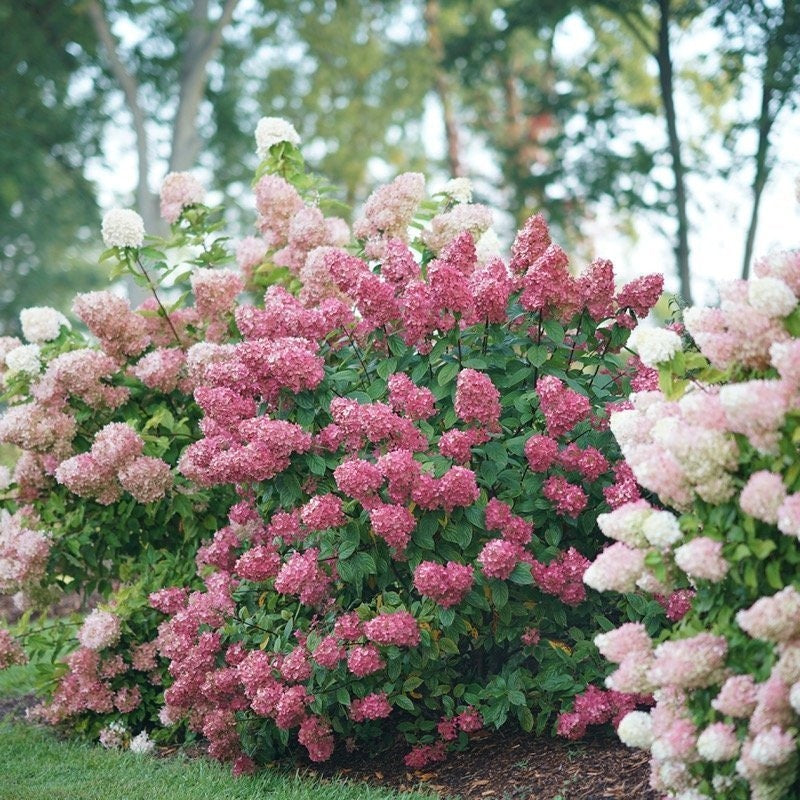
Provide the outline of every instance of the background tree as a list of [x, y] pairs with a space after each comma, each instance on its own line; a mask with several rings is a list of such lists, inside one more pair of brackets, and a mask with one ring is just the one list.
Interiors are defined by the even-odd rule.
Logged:
[[746, 88], [746, 75], [756, 75], [760, 98], [756, 115], [745, 119], [731, 131], [736, 135], [751, 129], [757, 133], [755, 150], [753, 154], [752, 203], [747, 229], [741, 275], [746, 279], [749, 274], [763, 193], [775, 163], [775, 156], [772, 146], [772, 135], [777, 121], [786, 110], [797, 110], [800, 97], [800, 4], [794, 0], [782, 0], [778, 2], [764, 2], [760, 0], [722, 0], [716, 7], [716, 23], [723, 32], [726, 44], [726, 62], [735, 74], [740, 91]]
[[98, 215], [94, 189], [83, 172], [87, 156], [97, 153], [103, 113], [93, 96], [69, 91], [73, 79], [93, 56], [91, 32], [83, 17], [58, 0], [39, 0], [26, 4], [0, 3], [0, 25], [4, 33], [0, 56], [0, 83], [3, 87], [3, 102], [0, 106], [0, 291], [0, 334], [16, 332], [20, 307], [49, 304], [61, 308], [76, 289], [85, 289], [101, 281], [85, 253], [85, 244]]

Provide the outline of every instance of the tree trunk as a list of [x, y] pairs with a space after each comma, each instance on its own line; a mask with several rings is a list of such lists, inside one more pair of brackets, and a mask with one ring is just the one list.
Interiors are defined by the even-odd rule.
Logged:
[[681, 143], [677, 129], [677, 120], [674, 102], [673, 72], [671, 59], [669, 26], [670, 8], [670, 0], [658, 0], [660, 19], [656, 57], [659, 69], [659, 81], [667, 124], [668, 142], [672, 163], [675, 185], [674, 193], [678, 219], [678, 233], [675, 251], [681, 295], [688, 304], [692, 303], [688, 234], [689, 230], [685, 181], [685, 171], [681, 154]]
[[231, 22], [238, 0], [227, 0], [218, 19], [212, 22], [208, 17], [208, 0], [195, 0], [190, 14], [191, 24], [186, 36], [186, 42], [180, 67], [178, 107], [173, 121], [170, 159], [168, 167], [169, 171], [183, 171], [194, 167], [202, 146], [202, 141], [197, 132], [197, 114], [204, 95], [207, 80], [206, 67], [221, 43], [223, 31]]
[[759, 137], [755, 159], [755, 174], [752, 186], [753, 202], [747, 233], [742, 268], [742, 278], [747, 279], [749, 275], [751, 262], [758, 223], [759, 209], [763, 192], [769, 176], [770, 168], [767, 157], [769, 148], [769, 137], [774, 119], [770, 114], [770, 103], [772, 92], [768, 84], [769, 76], [764, 74], [762, 86], [762, 94], [760, 114], [758, 124]]
[[439, 22], [440, 8], [438, 0], [426, 0], [424, 15], [427, 29], [428, 43], [434, 62], [434, 86], [442, 108], [446, 139], [447, 159], [452, 177], [460, 177], [464, 175], [464, 168], [461, 160], [459, 131], [452, 100], [452, 90], [448, 74], [443, 66], [444, 60], [444, 49]]

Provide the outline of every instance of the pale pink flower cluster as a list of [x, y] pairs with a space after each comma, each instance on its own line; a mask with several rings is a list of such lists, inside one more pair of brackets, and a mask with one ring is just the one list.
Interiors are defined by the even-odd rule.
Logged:
[[688, 638], [663, 642], [654, 650], [654, 661], [649, 672], [649, 677], [656, 685], [686, 689], [702, 688], [719, 683], [724, 670], [728, 649], [728, 643], [724, 636], [717, 636], [707, 633], [702, 633]]
[[6, 629], [0, 627], [0, 670], [16, 665], [22, 665], [27, 663], [27, 657], [17, 641]]
[[241, 276], [237, 272], [227, 269], [214, 269], [196, 268], [191, 277], [191, 284], [195, 297], [195, 305], [198, 313], [206, 322], [215, 322], [218, 317], [233, 311], [236, 297], [242, 290], [244, 286]]
[[109, 385], [108, 381], [119, 374], [119, 366], [115, 359], [99, 351], [88, 348], [82, 348], [61, 354], [49, 362], [46, 371], [31, 388], [31, 394], [40, 403], [63, 410], [69, 397], [78, 398], [92, 408], [116, 408], [126, 401], [131, 393], [127, 387]]
[[714, 366], [725, 369], [735, 363], [757, 370], [762, 370], [769, 366], [769, 350], [773, 343], [787, 340], [789, 336], [780, 317], [774, 315], [779, 309], [775, 302], [763, 296], [770, 313], [765, 313], [752, 305], [748, 281], [732, 281], [720, 286], [721, 303], [719, 308], [689, 308], [683, 316], [686, 328], [701, 350]]
[[109, 423], [97, 433], [90, 451], [72, 457], [62, 462], [55, 471], [56, 480], [81, 497], [89, 497], [106, 506], [118, 500], [123, 490], [128, 491], [140, 502], [149, 503], [163, 497], [173, 484], [170, 466], [160, 459], [141, 455], [144, 443], [140, 436], [126, 423]]
[[740, 610], [736, 615], [736, 623], [751, 637], [774, 642], [787, 642], [800, 635], [800, 593], [792, 586], [788, 586], [775, 594], [761, 598], [746, 610]]
[[190, 388], [180, 383], [187, 355], [179, 348], [172, 348], [158, 348], [148, 353], [130, 368], [130, 372], [146, 386], [151, 389], [166, 393], [170, 393], [178, 388], [179, 384], [184, 388]]
[[701, 536], [693, 539], [675, 550], [674, 557], [676, 565], [692, 579], [708, 580], [713, 583], [718, 583], [724, 578], [730, 568], [729, 564], [722, 554], [723, 547], [722, 542]]
[[92, 650], [98, 651], [114, 645], [118, 642], [121, 631], [121, 623], [119, 617], [112, 613], [101, 609], [95, 609], [87, 615], [77, 635], [77, 639], [82, 646]]
[[755, 518], [772, 525], [777, 523], [779, 510], [786, 498], [786, 490], [780, 475], [766, 470], [761, 470], [752, 474], [743, 488], [739, 497], [739, 505], [744, 512]]
[[461, 233], [468, 232], [474, 240], [478, 240], [482, 234], [492, 226], [492, 214], [490, 209], [482, 204], [458, 204], [453, 209], [439, 214], [431, 220], [430, 227], [423, 232], [422, 238], [424, 242], [433, 252], [438, 254], [443, 248]]
[[147, 332], [147, 323], [144, 317], [132, 311], [127, 301], [108, 291], [99, 291], [77, 295], [73, 303], [72, 310], [86, 325], [90, 331], [100, 341], [103, 351], [113, 357], [122, 360], [126, 357], [140, 354], [149, 344], [150, 338]]
[[620, 541], [602, 551], [584, 573], [583, 580], [586, 585], [600, 592], [613, 591], [624, 593], [635, 591], [637, 582], [645, 571], [644, 554], [641, 550], [629, 547]]
[[421, 173], [403, 173], [388, 184], [377, 189], [370, 195], [365, 204], [362, 217], [356, 222], [353, 231], [357, 239], [378, 240], [398, 239], [404, 242], [408, 240], [408, 227], [419, 204], [423, 198], [425, 189], [425, 179]]
[[24, 450], [39, 454], [53, 456], [57, 461], [72, 453], [72, 440], [76, 431], [76, 422], [73, 416], [62, 411], [47, 407], [37, 402], [29, 402], [9, 407], [0, 418], [0, 442], [14, 445]]
[[189, 172], [171, 172], [165, 177], [160, 190], [160, 213], [162, 218], [171, 225], [177, 222], [185, 208], [203, 203], [205, 196], [205, 187]]
[[43, 576], [51, 547], [51, 542], [48, 535], [31, 527], [37, 523], [25, 516], [24, 509], [11, 514], [6, 509], [0, 509], [0, 593], [9, 594], [23, 589], [28, 585], [36, 582]]

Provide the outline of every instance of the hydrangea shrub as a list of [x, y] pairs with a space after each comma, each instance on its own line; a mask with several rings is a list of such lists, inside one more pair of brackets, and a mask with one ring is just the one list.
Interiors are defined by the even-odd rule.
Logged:
[[[263, 160], [254, 185], [259, 233], [237, 246], [238, 273], [231, 270], [217, 215], [202, 204], [202, 187], [186, 173], [168, 176], [162, 192], [162, 216], [174, 226], [169, 241], [146, 240], [140, 218], [125, 209], [107, 214], [102, 230], [113, 275], [131, 274], [154, 294], [137, 312], [109, 292], [78, 297], [74, 308], [99, 345], [39, 309], [27, 323], [27, 343], [5, 342], [9, 409], [0, 424], [2, 437], [25, 450], [15, 473], [2, 541], [10, 564], [29, 559], [6, 588], [27, 590], [55, 581], [104, 592], [123, 580], [115, 600], [85, 618], [55, 694], [36, 714], [101, 735], [104, 745], [146, 748], [157, 716], [166, 737], [182, 720], [209, 740], [211, 754], [246, 770], [298, 741], [315, 761], [329, 758], [335, 743], [377, 742], [398, 732], [414, 745], [406, 760], [414, 768], [441, 757], [483, 726], [513, 722], [539, 733], [577, 692], [576, 710], [591, 724], [618, 718], [645, 699], [641, 693], [585, 688], [607, 672], [588, 633], [631, 616], [630, 607], [585, 591], [582, 575], [601, 545], [595, 532], [598, 513], [640, 500], [638, 488], [608, 429], [608, 413], [634, 389], [651, 383], [651, 371], [621, 355], [631, 332], [660, 296], [661, 276], [643, 277], [617, 290], [611, 263], [598, 258], [577, 278], [538, 214], [517, 234], [508, 264], [499, 256], [488, 207], [469, 203], [469, 187], [459, 180], [427, 200], [423, 176], [409, 172], [372, 194], [351, 233], [321, 182], [307, 173], [289, 128], [269, 119], [256, 136]], [[4, 633], [2, 657], [9, 664], [22, 656]], [[257, 302], [236, 303], [244, 285]], [[582, 719], [560, 723], [575, 735]], [[198, 549], [204, 530], [215, 535]]]
[[[183, 450], [181, 474], [201, 487], [235, 486], [240, 500], [230, 508], [229, 521], [197, 555], [206, 590], [190, 593], [159, 628], [158, 649], [170, 662], [164, 719], [184, 719], [210, 741], [210, 753], [244, 772], [298, 741], [315, 761], [329, 758], [337, 741], [376, 743], [398, 732], [414, 745], [406, 760], [414, 768], [436, 759], [485, 724], [499, 727], [511, 718], [525, 730], [542, 731], [565, 701], [605, 674], [587, 630], [613, 626], [624, 605], [586, 596], [582, 575], [601, 544], [594, 532], [598, 512], [640, 499], [638, 489], [607, 428], [608, 410], [649, 374], [619, 355], [632, 330], [661, 295], [661, 277], [640, 278], [617, 291], [610, 261], [597, 260], [577, 278], [570, 273], [566, 253], [552, 242], [541, 215], [533, 217], [517, 235], [508, 265], [491, 246], [491, 211], [445, 194], [426, 200], [422, 175], [404, 174], [369, 197], [348, 250], [341, 220], [325, 216], [292, 142], [272, 143], [255, 183], [260, 235], [239, 248], [253, 286], [267, 264], [282, 266], [303, 285], [297, 297], [273, 285], [258, 305], [239, 305], [233, 314], [241, 340], [207, 370], [194, 395], [203, 412], [202, 438]], [[607, 700], [629, 711], [642, 697], [617, 693]]]
[[722, 285], [719, 308], [690, 308], [684, 313], [685, 335], [681, 329], [642, 332], [637, 344], [640, 357], [658, 372], [660, 388], [631, 395], [632, 407], [611, 415], [611, 427], [638, 482], [660, 502], [659, 508], [641, 499], [599, 517], [601, 529], [616, 542], [601, 553], [584, 575], [584, 582], [601, 591], [629, 591], [634, 584], [649, 592], [663, 594], [681, 588], [695, 594], [681, 622], [652, 640], [641, 624], [628, 623], [595, 639], [603, 655], [617, 666], [608, 683], [623, 691], [654, 692], [657, 703], [649, 714], [638, 710], [624, 718], [617, 731], [626, 744], [651, 750], [652, 786], [670, 798], [780, 799], [799, 796], [797, 734], [800, 717], [800, 594], [797, 567], [800, 562], [800, 463], [797, 456], [800, 371], [800, 312], [800, 251], [774, 253], [756, 263], [754, 278]]
[[[112, 656], [137, 663], [132, 648], [151, 639], [162, 616], [147, 607], [147, 594], [169, 583], [193, 580], [198, 545], [220, 525], [235, 494], [228, 487], [201, 488], [174, 469], [187, 444], [196, 440], [200, 410], [192, 395], [206, 368], [227, 346], [235, 297], [244, 287], [240, 274], [224, 266], [229, 259], [214, 211], [203, 205], [202, 187], [184, 173], [169, 176], [162, 194], [162, 209], [169, 216], [177, 205], [181, 211], [169, 240], [144, 244], [144, 228], [137, 213], [119, 208], [105, 216], [102, 233], [108, 249], [101, 260], [113, 260], [112, 278], [127, 272], [151, 295], [136, 311], [124, 298], [107, 290], [79, 295], [74, 300], [75, 325], [51, 307], [26, 308], [20, 314], [24, 342], [7, 336], [0, 341], [0, 371], [5, 409], [0, 417], [0, 441], [20, 449], [15, 469], [0, 472], [0, 593], [12, 595], [23, 616], [17, 630], [26, 652], [35, 653], [42, 679], [52, 681], [73, 667], [50, 663], [59, 652], [73, 644], [79, 619], [47, 620], [46, 610], [65, 593], [80, 595], [85, 605], [112, 600], [115, 615], [125, 631]], [[130, 702], [109, 706], [103, 693], [83, 692], [86, 711], [94, 702], [114, 713], [131, 714]], [[138, 684], [151, 712], [160, 700], [141, 674]], [[18, 643], [0, 658], [0, 665], [22, 661], [26, 655]], [[70, 657], [89, 675], [91, 652]], [[60, 721], [78, 712], [79, 705], [67, 703], [71, 714], [58, 713]], [[123, 682], [117, 661], [114, 690]]]

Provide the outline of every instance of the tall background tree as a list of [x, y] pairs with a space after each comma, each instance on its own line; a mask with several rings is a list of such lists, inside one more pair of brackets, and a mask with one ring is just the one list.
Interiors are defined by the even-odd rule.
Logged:
[[[798, 104], [799, 25], [797, 0], [310, 0], [174, 0], [34, 0], [25, 4], [0, 0], [5, 42], [0, 59], [6, 103], [2, 105], [3, 177], [0, 181], [0, 328], [11, 329], [21, 304], [58, 303], [59, 289], [68, 294], [99, 278], [87, 265], [98, 220], [97, 193], [88, 176], [113, 174], [106, 166], [128, 139], [135, 172], [126, 183], [103, 185], [104, 201], [137, 206], [151, 232], [159, 232], [156, 189], [167, 171], [199, 167], [213, 188], [233, 197], [241, 195], [255, 167], [251, 133], [260, 115], [287, 116], [301, 132], [308, 159], [354, 202], [364, 197], [375, 182], [407, 169], [435, 169], [442, 177], [463, 174], [477, 179], [478, 191], [509, 209], [508, 227], [541, 208], [571, 246], [591, 250], [588, 224], [600, 213], [622, 234], [636, 237], [644, 218], [671, 242], [682, 295], [692, 299], [692, 222], [703, 217], [693, 182], [720, 174], [725, 167], [707, 156], [713, 149], [733, 153], [752, 170], [752, 206], [743, 262], [749, 266], [764, 189], [775, 164], [775, 134]], [[714, 58], [686, 54], [685, 41], [716, 29], [721, 43]], [[758, 74], [760, 105], [750, 113], [741, 112]], [[251, 223], [246, 211], [231, 223], [244, 234]]]

